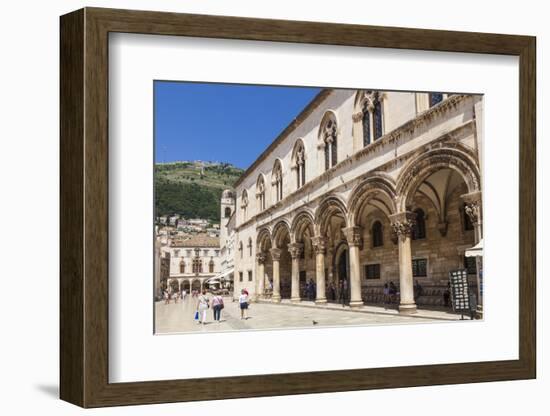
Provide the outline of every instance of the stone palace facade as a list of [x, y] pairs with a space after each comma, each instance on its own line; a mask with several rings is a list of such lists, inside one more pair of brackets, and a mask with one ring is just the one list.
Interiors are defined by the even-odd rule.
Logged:
[[[349, 292], [346, 302], [352, 307], [380, 301], [384, 283], [394, 282], [400, 293], [399, 308], [402, 313], [415, 313], [417, 304], [439, 305], [451, 269], [466, 268], [473, 286], [480, 263], [465, 257], [464, 252], [482, 239], [482, 193], [483, 97], [479, 95], [323, 89], [244, 173], [235, 186], [233, 218], [234, 245], [233, 254], [235, 294], [245, 287], [255, 299], [268, 295], [275, 303], [286, 298], [298, 303], [303, 299], [306, 282], [312, 280], [316, 288], [315, 302], [321, 304], [334, 299], [333, 289], [345, 281]], [[417, 281], [424, 287], [422, 298], [415, 300], [413, 284]]]

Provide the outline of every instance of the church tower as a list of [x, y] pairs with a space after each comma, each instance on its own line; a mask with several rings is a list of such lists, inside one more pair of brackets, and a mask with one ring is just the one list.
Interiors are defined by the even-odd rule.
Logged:
[[235, 210], [235, 193], [231, 190], [228, 189], [223, 191], [221, 199], [220, 227], [220, 246], [223, 247], [225, 246], [228, 235], [228, 231], [227, 226], [229, 221]]

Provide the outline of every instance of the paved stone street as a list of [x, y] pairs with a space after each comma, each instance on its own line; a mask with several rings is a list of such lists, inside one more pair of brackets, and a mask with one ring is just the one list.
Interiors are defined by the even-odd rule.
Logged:
[[166, 305], [161, 301], [155, 303], [156, 323], [155, 333], [159, 334], [183, 332], [212, 332], [253, 329], [253, 330], [264, 329], [301, 328], [320, 326], [366, 325], [420, 323], [455, 320], [460, 319], [459, 315], [441, 311], [428, 311], [420, 310], [415, 316], [400, 315], [394, 310], [371, 306], [366, 306], [358, 310], [352, 310], [333, 304], [322, 307], [316, 306], [310, 302], [303, 302], [299, 305], [293, 305], [288, 302], [284, 302], [280, 304], [262, 303], [252, 303], [247, 311], [249, 319], [241, 320], [237, 301], [232, 303], [230, 298], [224, 298], [225, 307], [222, 311], [221, 323], [213, 322], [213, 313], [210, 308], [207, 313], [207, 321], [204, 326], [199, 324], [193, 319], [196, 309], [197, 299], [187, 296], [186, 300]]

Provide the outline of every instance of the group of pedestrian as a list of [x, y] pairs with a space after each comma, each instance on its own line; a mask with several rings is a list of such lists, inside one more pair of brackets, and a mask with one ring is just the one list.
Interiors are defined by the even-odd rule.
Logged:
[[[195, 319], [199, 325], [200, 324], [205, 325], [207, 321], [207, 311], [212, 308], [213, 314], [213, 321], [219, 324], [221, 321], [221, 312], [224, 308], [224, 301], [222, 296], [218, 294], [213, 295], [211, 299], [208, 296], [207, 292], [204, 288], [201, 293], [197, 295], [197, 305], [195, 313]], [[241, 319], [248, 319], [247, 312], [249, 304], [249, 294], [246, 289], [242, 289], [238, 302], [240, 311]]]
[[390, 281], [389, 284], [387, 283], [384, 284], [383, 293], [383, 298], [384, 308], [387, 309], [389, 305], [395, 303], [399, 293], [396, 286], [393, 281]]
[[316, 292], [317, 288], [315, 283], [311, 277], [308, 282], [307, 280], [305, 290], [306, 298], [310, 301], [314, 301], [316, 298]]

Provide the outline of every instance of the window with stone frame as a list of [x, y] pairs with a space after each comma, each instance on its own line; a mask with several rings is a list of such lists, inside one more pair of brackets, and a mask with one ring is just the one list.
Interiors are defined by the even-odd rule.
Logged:
[[379, 221], [375, 221], [372, 226], [372, 246], [375, 247], [379, 247], [383, 246], [383, 230], [382, 223]]
[[180, 263], [180, 274], [184, 274], [185, 272], [185, 262], [182, 260]]
[[243, 190], [241, 197], [241, 206], [243, 222], [244, 221], [248, 220], [247, 219], [248, 195], [248, 194], [246, 190]]
[[214, 261], [212, 260], [210, 260], [209, 265], [209, 273], [214, 273]]
[[243, 271], [239, 272], [239, 282], [243, 282], [243, 272], [241, 272]]
[[305, 171], [306, 173], [305, 148], [302, 140], [298, 140], [295, 145], [293, 160], [294, 165], [293, 167], [296, 171], [296, 181], [297, 189], [301, 188], [305, 184], [306, 176]]
[[371, 142], [371, 121], [370, 123], [371, 115], [369, 109], [369, 102], [367, 101], [366, 100], [363, 106], [363, 116], [362, 120], [363, 134], [363, 146], [368, 146]]
[[240, 243], [239, 241], [239, 247], [240, 257], [242, 260], [243, 256], [243, 245], [242, 240]]
[[251, 282], [252, 282], [253, 278], [252, 272], [250, 269], [248, 272], [248, 281]]
[[225, 218], [229, 218], [231, 215], [231, 209], [230, 207], [226, 207], [224, 211], [224, 216]]
[[383, 133], [383, 126], [382, 103], [377, 95], [374, 101], [373, 118], [373, 137], [375, 141], [382, 137]]
[[380, 271], [381, 269], [381, 265], [379, 264], [369, 264], [365, 265], [365, 278], [368, 279], [380, 279], [381, 275]]
[[429, 93], [429, 103], [430, 107], [432, 107], [443, 101], [443, 93], [439, 93], [433, 92], [435, 93]]
[[422, 209], [418, 208], [418, 209], [414, 210], [415, 216], [415, 222], [414, 226], [412, 230], [412, 234], [411, 236], [413, 240], [426, 239], [426, 231], [425, 214]]
[[201, 273], [202, 273], [202, 262], [200, 258], [194, 258], [192, 262], [192, 272], [196, 274]]
[[277, 159], [275, 162], [272, 173], [272, 181], [273, 189], [275, 197], [275, 201], [277, 202], [283, 199], [283, 175], [281, 162]]
[[265, 189], [265, 180], [263, 176], [264, 175], [259, 175], [256, 185], [256, 190], [258, 205], [258, 211], [260, 212], [264, 210], [265, 210], [266, 206]]
[[337, 150], [337, 123], [332, 114], [330, 114], [323, 123], [320, 130], [320, 137], [323, 143], [324, 150], [325, 166], [325, 170], [328, 170], [333, 167], [338, 163]]
[[474, 274], [474, 276], [477, 272], [477, 270], [476, 257], [468, 257], [464, 256], [464, 267], [467, 271], [468, 274]]
[[252, 239], [249, 237], [247, 246], [250, 258], [252, 255]]
[[425, 258], [421, 258], [417, 259], [413, 259], [412, 262], [412, 267], [413, 277], [427, 277], [427, 259]]

